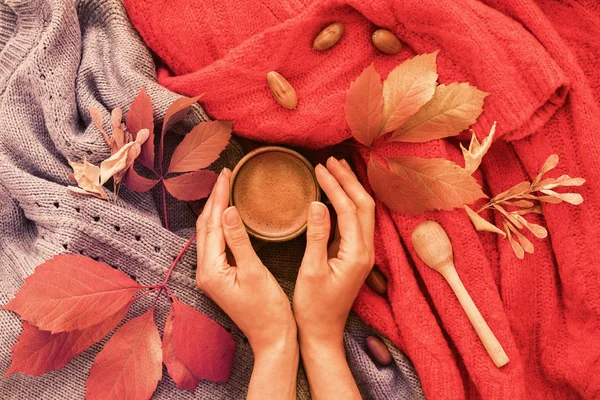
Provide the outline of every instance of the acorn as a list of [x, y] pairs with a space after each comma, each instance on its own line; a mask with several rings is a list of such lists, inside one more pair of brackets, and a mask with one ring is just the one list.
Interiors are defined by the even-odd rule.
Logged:
[[274, 71], [272, 71], [267, 74], [267, 83], [270, 90], [273, 96], [278, 103], [283, 107], [291, 110], [296, 108], [297, 104], [297, 97], [296, 93], [294, 89], [288, 81], [281, 75]]
[[318, 34], [314, 40], [313, 45], [313, 49], [319, 51], [324, 51], [334, 46], [341, 38], [344, 32], [344, 24], [337, 22], [331, 24], [326, 27]]
[[399, 53], [402, 49], [402, 45], [399, 39], [391, 31], [384, 29], [377, 29], [372, 35], [372, 42], [377, 49], [384, 53], [393, 55]]

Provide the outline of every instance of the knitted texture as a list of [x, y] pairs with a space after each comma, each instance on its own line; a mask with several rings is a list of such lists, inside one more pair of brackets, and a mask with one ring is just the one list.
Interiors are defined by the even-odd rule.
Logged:
[[[80, 253], [106, 263], [128, 274], [142, 284], [162, 283], [168, 267], [192, 234], [196, 218], [185, 203], [168, 199], [170, 231], [163, 228], [157, 207], [162, 208], [159, 188], [150, 193], [134, 193], [122, 186], [117, 204], [76, 194], [67, 190], [69, 168], [66, 157], [77, 160], [84, 157], [96, 164], [111, 154], [97, 129], [92, 126], [88, 110], [91, 105], [101, 110], [106, 127], [109, 122], [109, 109], [130, 105], [141, 88], [145, 87], [154, 104], [155, 120], [161, 120], [169, 104], [180, 96], [157, 84], [152, 56], [131, 25], [119, 0], [82, 0], [75, 4], [68, 0], [34, 0], [27, 2], [0, 4], [0, 305], [6, 304], [38, 265], [58, 253]], [[193, 244], [171, 276], [170, 287], [179, 299], [204, 313], [232, 332], [237, 347], [230, 379], [226, 384], [201, 381], [194, 394], [177, 389], [165, 369], [154, 398], [175, 399], [240, 399], [245, 397], [253, 363], [252, 351], [242, 333], [220, 309], [196, 288], [194, 277], [196, 250]], [[417, 376], [407, 358], [389, 343], [395, 362], [386, 368], [377, 366], [365, 353], [365, 337], [376, 333], [352, 314], [345, 335], [347, 354], [352, 369], [366, 398], [385, 399], [391, 392], [404, 399], [423, 398]], [[85, 392], [85, 380], [95, 357], [104, 341], [74, 359], [62, 369], [37, 377], [26, 377], [19, 373], [0, 379], [0, 399], [82, 399]], [[282, 246], [260, 248], [260, 255], [278, 278], [287, 294], [291, 295], [304, 245], [301, 239]], [[22, 329], [17, 315], [3, 310], [0, 314], [0, 375], [9, 370], [10, 352]], [[181, 135], [207, 116], [196, 104], [187, 119], [173, 128], [164, 141], [167, 154], [181, 141]], [[242, 155], [242, 148], [232, 141], [214, 168], [232, 167]], [[157, 305], [156, 320], [161, 331], [168, 312], [168, 303], [162, 299]], [[153, 300], [146, 297], [134, 305], [126, 319], [141, 315]], [[298, 398], [309, 399], [308, 384], [301, 371], [298, 382]]]
[[[238, 133], [250, 139], [317, 149], [337, 144], [350, 137], [343, 110], [346, 89], [372, 61], [383, 77], [400, 62], [417, 54], [439, 50], [438, 61], [439, 82], [468, 81], [489, 93], [482, 115], [474, 126], [481, 138], [498, 121], [497, 139], [476, 175], [489, 194], [497, 194], [524, 180], [533, 178], [549, 154], [558, 153], [562, 161], [552, 177], [564, 173], [588, 179], [579, 191], [586, 200], [579, 208], [565, 204], [543, 206], [544, 216], [527, 217], [550, 230], [546, 240], [534, 239], [535, 253], [521, 261], [515, 257], [508, 242], [491, 233], [477, 233], [463, 210], [414, 216], [391, 213], [382, 203], [377, 203], [376, 262], [389, 280], [387, 299], [364, 287], [353, 308], [369, 323], [381, 331], [410, 356], [419, 374], [426, 396], [433, 399], [488, 398], [600, 398], [600, 273], [596, 265], [600, 254], [598, 136], [600, 130], [599, 85], [600, 21], [597, 2], [539, 2], [516, 0], [383, 0], [261, 1], [202, 2], [181, 0], [166, 7], [163, 0], [124, 0], [131, 20], [149, 46], [167, 66], [159, 70], [159, 81], [172, 90], [189, 95], [205, 93], [204, 106], [211, 117], [232, 120]], [[498, 370], [489, 358], [452, 291], [441, 276], [424, 265], [415, 254], [409, 238], [414, 227], [424, 219], [435, 219], [443, 225], [453, 242], [457, 270], [472, 297], [512, 361]], [[416, 155], [429, 158], [442, 157], [463, 163], [457, 140], [452, 139], [423, 144], [392, 143], [378, 148], [380, 154], [388, 156]], [[291, 111], [278, 107], [268, 90], [264, 76], [275, 69], [291, 82], [298, 96], [298, 109]], [[373, 48], [369, 37], [377, 26], [391, 29], [407, 46], [396, 56], [383, 55]], [[336, 46], [325, 52], [312, 51], [312, 40], [323, 27], [336, 20], [345, 23], [345, 34]], [[343, 145], [325, 152], [350, 151], [359, 175], [366, 187], [365, 151]], [[486, 211], [483, 215], [499, 224], [499, 216]]]

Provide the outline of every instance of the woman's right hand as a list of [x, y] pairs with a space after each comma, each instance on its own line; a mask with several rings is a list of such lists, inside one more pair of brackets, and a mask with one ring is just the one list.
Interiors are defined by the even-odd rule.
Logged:
[[332, 204], [337, 214], [338, 227], [334, 242], [328, 247], [330, 232], [330, 218], [328, 209], [324, 204], [316, 202], [310, 205], [307, 235], [307, 246], [297, 279], [293, 301], [293, 308], [298, 327], [300, 350], [313, 395], [317, 398], [361, 398], [347, 365], [343, 343], [343, 334], [346, 321], [354, 301], [374, 263], [374, 201], [359, 182], [345, 160], [339, 161], [332, 157], [326, 162], [327, 168], [318, 164], [315, 172], [320, 185]]

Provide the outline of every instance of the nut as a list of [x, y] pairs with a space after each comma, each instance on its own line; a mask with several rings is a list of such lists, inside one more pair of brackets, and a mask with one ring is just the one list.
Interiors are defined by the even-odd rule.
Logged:
[[366, 279], [367, 284], [372, 290], [381, 295], [385, 295], [387, 291], [387, 280], [385, 276], [375, 265], [369, 274]]
[[325, 28], [318, 34], [314, 40], [313, 45], [313, 49], [319, 51], [324, 51], [332, 47], [339, 41], [342, 36], [344, 32], [344, 24], [337, 22], [329, 25]]
[[366, 338], [366, 346], [370, 355], [375, 361], [383, 366], [389, 365], [392, 360], [389, 350], [385, 344], [379, 337], [374, 336], [370, 336]]
[[283, 107], [287, 109], [295, 109], [297, 105], [297, 96], [294, 89], [291, 85], [285, 78], [275, 71], [272, 71], [267, 74], [267, 80], [268, 86], [273, 96], [278, 103]]
[[375, 31], [372, 35], [372, 41], [375, 47], [379, 50], [384, 53], [393, 55], [399, 53], [402, 49], [402, 45], [399, 39], [393, 33], [388, 30], [384, 29], [380, 29]]

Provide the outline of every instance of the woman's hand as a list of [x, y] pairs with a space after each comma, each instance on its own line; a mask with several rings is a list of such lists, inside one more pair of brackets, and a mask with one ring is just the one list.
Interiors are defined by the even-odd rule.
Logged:
[[330, 217], [327, 207], [321, 203], [315, 202], [310, 206], [306, 250], [298, 276], [293, 301], [294, 314], [298, 325], [300, 350], [314, 398], [361, 398], [347, 364], [343, 344], [344, 326], [352, 305], [374, 262], [374, 201], [359, 182], [347, 163], [331, 157], [327, 162], [327, 169], [320, 164], [316, 169], [316, 175], [320, 185], [336, 210], [338, 225], [334, 242], [328, 247], [330, 232]]
[[[248, 398], [265, 398], [282, 399], [295, 398], [298, 361], [297, 329], [288, 298], [272, 275], [262, 263], [253, 249], [244, 226], [235, 207], [228, 207], [231, 171], [224, 169], [218, 179], [202, 213], [197, 222], [197, 232], [198, 264], [196, 280], [198, 287], [222, 308], [247, 337], [255, 356], [255, 364], [249, 387]], [[235, 265], [230, 264], [226, 255], [226, 244], [235, 259]]]

